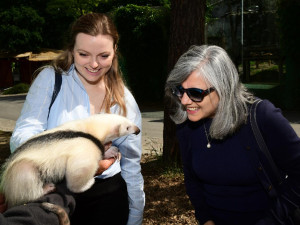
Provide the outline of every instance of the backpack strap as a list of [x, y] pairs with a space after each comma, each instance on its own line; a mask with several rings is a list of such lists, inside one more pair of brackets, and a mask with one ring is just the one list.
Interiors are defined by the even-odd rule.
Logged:
[[261, 99], [257, 99], [251, 106], [250, 111], [250, 119], [251, 127], [258, 145], [263, 154], [265, 155], [274, 174], [279, 184], [282, 182], [282, 179], [279, 171], [269, 151], [267, 146], [259, 129], [256, 118], [256, 109], [258, 105], [262, 100]]
[[50, 110], [61, 88], [62, 80], [62, 76], [59, 72], [55, 72], [55, 81], [54, 88], [51, 101], [50, 106], [49, 104], [48, 116], [49, 118]]
[[[282, 219], [288, 220], [290, 222], [287, 224], [293, 224], [297, 225], [300, 224], [300, 209], [298, 205], [293, 202], [293, 200], [289, 199], [288, 196], [282, 196], [285, 200], [294, 205], [295, 209], [291, 210], [286, 209], [289, 207], [283, 205], [279, 197], [277, 192], [274, 188], [270, 189], [266, 188], [268, 194], [274, 201], [274, 205], [270, 211], [272, 216], [275, 220], [281, 224], [286, 224]], [[280, 174], [279, 170], [276, 165], [265, 143], [262, 135], [257, 124], [256, 117], [256, 110], [257, 106], [262, 100], [258, 99], [252, 105], [250, 109], [250, 121], [253, 132], [258, 145], [261, 151], [266, 157], [268, 161], [271, 168], [273, 174], [276, 178], [279, 184], [283, 183], [284, 178]], [[267, 179], [270, 181], [268, 174], [265, 174]], [[261, 183], [264, 185], [263, 179], [260, 179]], [[294, 190], [292, 194], [296, 194], [299, 196]], [[253, 158], [253, 153], [252, 156]]]

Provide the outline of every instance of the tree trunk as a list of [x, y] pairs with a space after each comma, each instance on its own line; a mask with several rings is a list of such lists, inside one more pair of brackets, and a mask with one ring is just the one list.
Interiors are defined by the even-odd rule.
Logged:
[[[206, 0], [171, 0], [171, 12], [170, 35], [169, 45], [168, 62], [168, 72], [170, 72], [176, 63], [179, 57], [192, 45], [199, 45], [204, 44], [205, 38], [205, 16]], [[174, 122], [169, 118], [168, 107], [168, 102], [165, 101], [164, 108], [164, 121], [163, 138], [164, 142], [163, 149], [163, 158], [165, 162], [180, 163], [180, 157], [178, 143], [175, 134], [175, 130], [176, 128]]]

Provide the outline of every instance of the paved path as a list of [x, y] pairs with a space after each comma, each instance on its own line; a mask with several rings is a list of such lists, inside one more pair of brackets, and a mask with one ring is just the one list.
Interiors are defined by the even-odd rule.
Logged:
[[[158, 154], [162, 153], [163, 133], [163, 111], [143, 110], [142, 108], [142, 136], [143, 154], [147, 153], [154, 154]], [[1, 96], [0, 94], [0, 130], [5, 131], [12, 131], [14, 128], [16, 119], [19, 117], [21, 109], [23, 105], [26, 95], [20, 94], [21, 95]], [[300, 112], [292, 111], [283, 112], [284, 116], [290, 121], [292, 126], [300, 137]]]
[[142, 137], [143, 153], [154, 154], [160, 154], [162, 153], [163, 141], [163, 118], [164, 114], [163, 111], [149, 111], [147, 112], [142, 112]]
[[[143, 153], [149, 153], [154, 154], [162, 152], [163, 134], [163, 111], [151, 111], [147, 110], [149, 111], [142, 112], [142, 139]], [[15, 127], [15, 123], [20, 114], [26, 95], [24, 94], [20, 94], [18, 95], [0, 96], [0, 130], [5, 131], [13, 131], [14, 127]]]

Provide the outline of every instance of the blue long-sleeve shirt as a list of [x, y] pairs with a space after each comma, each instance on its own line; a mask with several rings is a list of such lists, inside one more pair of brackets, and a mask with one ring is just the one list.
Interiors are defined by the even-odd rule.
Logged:
[[[22, 109], [21, 114], [16, 123], [16, 126], [10, 140], [10, 147], [12, 152], [20, 145], [33, 136], [48, 129], [56, 127], [68, 121], [90, 117], [90, 104], [89, 97], [72, 64], [67, 73], [62, 74], [62, 82], [61, 89], [54, 102], [51, 108], [48, 119], [48, 113], [54, 87], [55, 79], [53, 68], [44, 68], [34, 81], [28, 93]], [[145, 201], [145, 195], [143, 189], [143, 178], [141, 172], [140, 160], [142, 151], [141, 142], [141, 133], [138, 135], [130, 135], [116, 139], [112, 144], [118, 147], [122, 155], [120, 162], [116, 161], [112, 166], [102, 173], [98, 178], [105, 178], [110, 177], [121, 171], [121, 174], [127, 184], [129, 199], [129, 207], [130, 209], [128, 223], [126, 224], [135, 225], [142, 224], [143, 212]], [[127, 110], [127, 118], [134, 122], [142, 130], [141, 115], [138, 106], [134, 98], [127, 88], [125, 88], [125, 102]], [[111, 112], [118, 114], [120, 109], [119, 105], [115, 105], [110, 108]]]
[[[263, 155], [259, 156], [260, 160], [257, 164], [261, 163], [264, 168], [255, 168], [249, 151], [255, 151], [259, 152], [258, 146], [256, 142], [249, 122], [241, 127], [235, 134], [222, 140], [209, 140], [211, 143], [211, 148], [207, 148], [208, 141], [205, 134], [204, 125], [208, 131], [211, 123], [211, 119], [204, 119], [197, 122], [186, 121], [186, 122], [177, 126], [177, 135], [181, 151], [184, 170], [186, 190], [195, 209], [195, 215], [202, 225], [209, 220], [215, 221], [216, 225], [237, 225], [241, 224], [246, 225], [254, 225], [260, 220], [265, 218], [269, 210], [273, 207], [271, 199], [266, 191], [263, 187], [257, 173], [266, 170], [268, 175], [272, 174]], [[289, 176], [277, 189], [280, 196], [287, 196], [299, 205], [300, 202], [300, 179], [300, 139], [288, 122], [282, 115], [279, 109], [275, 108], [269, 101], [265, 100], [258, 105], [256, 118], [262, 134], [270, 152], [279, 169]], [[281, 199], [286, 208], [296, 208], [284, 199]], [[276, 180], [271, 176], [272, 184], [276, 184]]]

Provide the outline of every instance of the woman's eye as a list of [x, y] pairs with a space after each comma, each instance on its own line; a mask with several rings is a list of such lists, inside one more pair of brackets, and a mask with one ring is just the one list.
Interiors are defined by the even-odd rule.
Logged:
[[79, 53], [80, 56], [87, 56], [87, 54], [83, 53]]
[[108, 58], [110, 56], [108, 55], [102, 55], [102, 58]]

